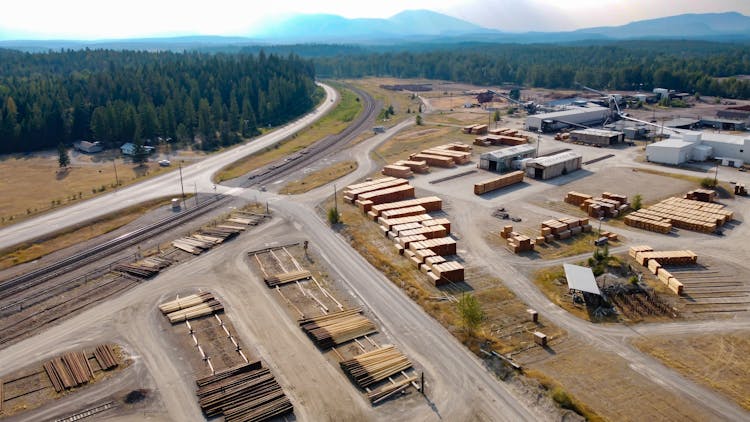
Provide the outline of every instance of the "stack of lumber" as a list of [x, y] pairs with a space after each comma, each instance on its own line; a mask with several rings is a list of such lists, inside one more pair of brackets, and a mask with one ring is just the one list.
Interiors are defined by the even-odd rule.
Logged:
[[585, 201], [593, 199], [591, 195], [589, 195], [573, 191], [569, 191], [564, 200], [567, 203], [580, 207]]
[[193, 254], [197, 255], [201, 253], [205, 250], [209, 249], [215, 245], [215, 243], [211, 241], [201, 239], [194, 236], [187, 236], [175, 240], [171, 243], [175, 248], [180, 249]]
[[483, 134], [487, 133], [488, 127], [488, 125], [484, 124], [477, 124], [479, 125], [474, 125], [471, 130], [471, 134]]
[[479, 146], [489, 146], [491, 145], [491, 141], [488, 136], [481, 136], [483, 137], [478, 137], [474, 139], [473, 144]]
[[257, 215], [247, 213], [239, 212], [235, 212], [225, 221], [229, 222], [244, 225], [246, 226], [251, 225], [257, 225], [264, 217]]
[[406, 356], [393, 346], [384, 346], [372, 351], [361, 354], [351, 359], [340, 362], [341, 368], [359, 387], [363, 389], [408, 369], [413, 365]]
[[733, 218], [733, 213], [725, 209], [723, 205], [672, 197], [650, 207], [642, 209], [630, 214], [626, 217], [626, 224], [639, 227], [636, 223], [642, 224], [644, 220], [654, 221], [676, 227], [706, 233], [711, 233]]
[[449, 168], [455, 166], [455, 161], [450, 157], [438, 155], [422, 153], [414, 154], [409, 156], [409, 161], [425, 161], [429, 166], [438, 167]]
[[582, 233], [590, 232], [592, 229], [588, 218], [580, 218], [568, 217], [564, 218], [547, 220], [541, 223], [541, 237], [545, 237], [545, 241], [549, 242], [553, 239], [558, 239], [563, 240]]
[[[408, 184], [401, 184], [401, 185], [393, 187], [366, 192], [358, 195], [358, 198], [355, 202], [358, 206], [360, 201], [371, 201], [371, 205], [375, 205], [390, 202], [394, 202], [412, 198], [414, 198], [415, 192], [415, 188]], [[370, 211], [368, 207], [361, 208], [363, 212]]]
[[118, 366], [118, 363], [113, 351], [111, 345], [107, 344], [97, 345], [94, 351], [94, 356], [99, 364], [102, 370], [109, 370]]
[[686, 199], [694, 200], [696, 201], [707, 202], [711, 203], [715, 201], [716, 195], [716, 191], [712, 190], [704, 189], [698, 189], [687, 192], [685, 196]]
[[444, 226], [438, 225], [428, 227], [422, 226], [408, 230], [404, 230], [399, 232], [398, 237], [421, 235], [426, 239], [431, 239], [439, 237], [447, 237], [447, 231]]
[[423, 225], [418, 222], [413, 222], [411, 223], [401, 224], [392, 227], [391, 231], [385, 230], [383, 226], [381, 226], [381, 230], [383, 230], [386, 235], [386, 237], [393, 238], [401, 236], [401, 233], [406, 232], [404, 231], [416, 229], [424, 227]]
[[649, 216], [642, 214], [632, 213], [627, 215], [624, 220], [626, 225], [639, 228], [646, 230], [664, 234], [670, 233], [672, 225], [669, 219], [665, 219]]
[[451, 231], [451, 225], [450, 221], [446, 218], [438, 218], [436, 219], [431, 219], [422, 221], [421, 224], [426, 227], [430, 227], [438, 225], [444, 227], [446, 231], [446, 235], [450, 235]]
[[359, 184], [347, 186], [344, 191], [344, 200], [350, 203], [354, 203], [358, 198], [360, 194], [380, 190], [405, 184], [408, 182], [403, 179], [391, 177], [387, 177]]
[[278, 285], [283, 285], [289, 283], [298, 281], [308, 279], [312, 277], [311, 273], [307, 270], [303, 270], [301, 271], [295, 271], [275, 274], [265, 277], [264, 280], [268, 287], [274, 287]]
[[372, 404], [376, 404], [390, 397], [408, 387], [418, 379], [415, 377], [409, 377], [404, 379], [390, 383], [385, 384], [384, 386], [377, 390], [374, 390], [367, 393], [368, 398]]
[[443, 256], [456, 255], [456, 241], [450, 237], [443, 237], [441, 238], [427, 239], [427, 240], [409, 243], [409, 249], [415, 252], [422, 249], [428, 249], [432, 251], [437, 255]]
[[451, 158], [457, 165], [468, 163], [471, 159], [471, 153], [469, 152], [446, 149], [436, 148], [433, 148], [422, 151], [422, 155], [423, 154], [446, 157]]
[[86, 383], [94, 377], [93, 371], [86, 358], [83, 352], [78, 351], [64, 354], [44, 363], [43, 366], [56, 392], [60, 392], [64, 389], [69, 389], [77, 387]]
[[524, 177], [524, 171], [514, 171], [483, 182], [477, 183], [474, 186], [474, 194], [479, 195], [509, 186], [513, 184], [522, 182]]
[[638, 246], [633, 246], [629, 248], [629, 256], [634, 259], [636, 259], [638, 253], [641, 252], [650, 252], [654, 250], [650, 246], [642, 245], [636, 245]]
[[225, 421], [264, 421], [287, 413], [293, 410], [291, 402], [285, 395], [281, 387], [267, 368], [262, 368], [259, 361], [234, 367], [216, 374], [196, 381], [198, 388], [196, 394], [199, 400], [199, 404], [204, 414], [208, 419], [223, 415]]
[[675, 277], [672, 274], [662, 267], [658, 269], [657, 278], [676, 294], [681, 296], [684, 292], [684, 285]]
[[473, 149], [471, 145], [466, 144], [458, 142], [453, 142], [451, 143], [450, 143], [434, 147], [436, 149], [444, 149], [465, 152], [469, 152]]
[[422, 214], [418, 215], [398, 218], [388, 219], [381, 217], [378, 218], [378, 222], [380, 225], [385, 227], [386, 231], [390, 231], [393, 226], [416, 222], [422, 222], [427, 220], [431, 220], [433, 218], [428, 214]]
[[431, 273], [435, 275], [434, 281], [436, 286], [440, 286], [448, 283], [449, 282], [461, 282], [465, 280], [464, 271], [464, 266], [458, 262], [452, 261], [447, 261], [440, 263], [434, 263], [430, 265]]
[[426, 173], [429, 171], [429, 167], [426, 161], [399, 160], [393, 164], [399, 166], [404, 166], [409, 168], [412, 172], [417, 173]]
[[680, 251], [648, 251], [638, 252], [635, 258], [638, 263], [644, 266], [648, 266], [651, 261], [657, 262], [662, 266], [679, 266], [697, 264], [697, 255], [693, 252], [689, 250], [682, 250]]
[[375, 325], [367, 318], [361, 315], [361, 308], [357, 308], [330, 313], [325, 315], [299, 320], [299, 323], [304, 332], [314, 341], [316, 345], [322, 349], [328, 349], [335, 346], [372, 333], [377, 331]]
[[418, 242], [422, 241], [427, 240], [427, 237], [422, 234], [415, 234], [413, 235], [394, 238], [394, 241], [401, 247], [397, 248], [399, 251], [403, 251], [404, 249], [408, 249], [412, 242]]
[[245, 230], [245, 228], [240, 226], [230, 225], [223, 224], [209, 227], [204, 227], [199, 230], [199, 233], [205, 236], [210, 236], [221, 240], [222, 241], [233, 237], [239, 234], [240, 232]]
[[387, 219], [406, 217], [423, 214], [424, 214], [428, 211], [420, 205], [414, 206], [387, 210], [382, 212], [381, 217]]
[[470, 125], [468, 125], [463, 127], [462, 129], [462, 133], [467, 134], [471, 134], [474, 128], [475, 127], [480, 125], [474, 124]]
[[395, 209], [417, 206], [421, 206], [428, 212], [440, 211], [442, 208], [442, 201], [439, 197], [431, 196], [430, 197], [420, 198], [395, 202], [385, 203], [371, 206], [368, 215], [376, 222], [378, 218], [384, 211]]
[[610, 193], [611, 192], [606, 192], [602, 193], [602, 198], [612, 200], [613, 200], [619, 203], [620, 205], [628, 203], [627, 201], [627, 197], [626, 195]]
[[534, 250], [535, 244], [534, 240], [533, 240], [527, 236], [514, 232], [510, 232], [507, 236], [507, 246], [513, 253], [517, 254]]
[[116, 265], [112, 270], [127, 273], [142, 278], [149, 278], [154, 276], [160, 272], [164, 268], [171, 265], [172, 261], [167, 259], [161, 258], [156, 256], [152, 256], [133, 263], [121, 263]]
[[406, 179], [413, 176], [413, 173], [410, 167], [396, 164], [384, 166], [381, 172], [383, 175], [388, 176]]
[[212, 314], [224, 310], [223, 305], [210, 293], [202, 293], [198, 295], [192, 295], [185, 298], [163, 303], [159, 307], [162, 313], [166, 315], [169, 320], [172, 324]]
[[491, 134], [489, 135], [482, 136], [474, 139], [474, 144], [482, 146], [496, 145], [500, 145], [513, 146], [526, 144], [529, 141], [523, 137], [503, 135]]

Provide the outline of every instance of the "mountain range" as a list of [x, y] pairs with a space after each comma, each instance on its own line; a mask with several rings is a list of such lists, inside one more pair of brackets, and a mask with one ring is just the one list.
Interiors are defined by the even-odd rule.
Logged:
[[337, 15], [317, 14], [298, 14], [266, 23], [242, 37], [200, 36], [83, 41], [69, 40], [1, 40], [8, 33], [0, 28], [0, 47], [13, 48], [30, 51], [63, 48], [166, 49], [177, 50], [211, 48], [222, 45], [229, 46], [310, 43], [361, 44], [377, 45], [421, 42], [425, 43], [494, 42], [537, 43], [559, 43], [592, 40], [598, 41], [640, 39], [685, 39], [719, 41], [750, 41], [750, 17], [734, 12], [702, 14], [688, 14], [638, 21], [621, 26], [588, 28], [565, 32], [540, 32], [514, 33], [485, 28], [463, 20], [428, 10], [408, 10], [386, 19], [348, 19]]

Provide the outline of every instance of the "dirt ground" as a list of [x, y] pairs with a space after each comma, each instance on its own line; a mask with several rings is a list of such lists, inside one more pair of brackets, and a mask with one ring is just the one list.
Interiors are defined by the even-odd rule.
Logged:
[[748, 374], [750, 374], [750, 361], [746, 358], [750, 350], [750, 335], [746, 332], [703, 335], [645, 337], [634, 339], [633, 344], [641, 350], [652, 355], [665, 364], [691, 379], [723, 393], [746, 409], [750, 410], [750, 383], [748, 383]]
[[290, 181], [280, 189], [279, 194], [299, 194], [304, 193], [338, 179], [356, 170], [358, 165], [356, 161], [347, 160], [338, 162], [327, 167], [307, 173], [303, 177]]
[[400, 84], [409, 83], [423, 83], [418, 80], [412, 80], [408, 82], [391, 78], [368, 78], [352, 80], [345, 80], [344, 82], [355, 86], [369, 93], [376, 101], [380, 101], [385, 109], [392, 105], [396, 115], [390, 117], [390, 123], [395, 124], [406, 118], [411, 117], [418, 112], [420, 101], [416, 98], [412, 98], [411, 92], [399, 91], [394, 91], [380, 88], [380, 85]]
[[704, 411], [699, 403], [693, 403], [680, 399], [653, 380], [630, 369], [628, 362], [616, 355], [603, 352], [572, 340], [567, 340], [562, 344], [555, 345], [554, 351], [538, 348], [532, 353], [527, 353], [518, 359], [528, 367], [542, 371], [563, 384], [568, 392], [591, 407], [595, 412], [607, 420], [619, 421], [672, 420], [700, 421], [711, 420], [711, 414]]

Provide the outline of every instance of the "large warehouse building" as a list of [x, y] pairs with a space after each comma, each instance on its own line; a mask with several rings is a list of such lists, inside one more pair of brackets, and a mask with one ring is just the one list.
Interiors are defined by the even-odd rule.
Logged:
[[514, 162], [529, 158], [534, 158], [536, 149], [533, 145], [524, 144], [522, 145], [513, 146], [486, 153], [480, 155], [480, 159], [479, 168], [495, 172], [506, 172], [512, 170]]
[[623, 132], [617, 132], [608, 130], [596, 129], [584, 129], [580, 130], [575, 130], [570, 132], [571, 140], [593, 145], [599, 145], [604, 146], [618, 144], [623, 142], [625, 136]]
[[545, 180], [553, 178], [561, 175], [565, 175], [580, 169], [582, 165], [582, 155], [573, 151], [567, 151], [561, 153], [549, 156], [535, 158], [526, 163], [526, 170], [527, 176], [537, 179]]
[[698, 161], [704, 161], [711, 157], [721, 159], [724, 165], [739, 167], [750, 162], [750, 137], [704, 132], [689, 132], [674, 135], [668, 140], [648, 145], [646, 149], [646, 157], [648, 161], [673, 165], [679, 165], [691, 160]]
[[526, 120], [526, 129], [530, 131], [536, 132], [540, 131], [545, 132], [555, 131], [570, 126], [580, 125], [587, 126], [597, 125], [602, 123], [612, 114], [609, 108], [591, 105], [584, 107], [573, 107], [567, 110], [528, 116]]

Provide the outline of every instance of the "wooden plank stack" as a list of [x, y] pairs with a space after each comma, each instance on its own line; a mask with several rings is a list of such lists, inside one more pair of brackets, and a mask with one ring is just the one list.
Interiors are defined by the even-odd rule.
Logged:
[[410, 167], [408, 166], [393, 164], [384, 166], [381, 172], [383, 175], [388, 176], [406, 179], [412, 177], [413, 173]]
[[260, 361], [244, 364], [195, 381], [198, 387], [196, 394], [199, 400], [199, 404], [204, 414], [208, 418], [223, 416], [225, 421], [264, 421], [291, 412], [293, 407], [289, 399], [268, 368], [262, 368]]
[[448, 157], [440, 155], [431, 154], [423, 153], [418, 153], [416, 154], [412, 154], [408, 157], [410, 161], [424, 161], [430, 166], [435, 167], [450, 168], [455, 166], [455, 162], [452, 157]]
[[688, 192], [685, 196], [686, 200], [687, 199], [703, 202], [711, 203], [715, 201], [716, 197], [716, 191], [707, 189], [695, 189], [697, 190], [692, 190]]
[[591, 195], [589, 195], [573, 191], [569, 191], [564, 200], [567, 203], [580, 207], [585, 201], [593, 199]]
[[428, 214], [422, 214], [418, 215], [398, 218], [388, 219], [381, 217], [378, 218], [378, 223], [382, 226], [384, 226], [389, 232], [393, 226], [416, 222], [422, 222], [427, 220], [431, 220], [433, 218]]
[[409, 249], [415, 252], [421, 249], [428, 249], [432, 251], [437, 255], [443, 256], [456, 255], [456, 241], [450, 237], [443, 237], [441, 238], [428, 239], [426, 240], [417, 242], [413, 242], [409, 245]]
[[368, 392], [367, 395], [372, 404], [376, 404], [390, 397], [408, 387], [417, 380], [417, 377], [408, 377], [403, 379], [386, 384], [379, 389]]
[[471, 159], [471, 152], [453, 150], [451, 149], [442, 148], [436, 147], [438, 148], [433, 148], [422, 151], [422, 154], [445, 157], [451, 158], [455, 164], [459, 165], [468, 163]]
[[264, 278], [264, 282], [266, 283], [268, 287], [274, 287], [278, 285], [283, 285], [289, 283], [298, 281], [308, 279], [312, 277], [311, 273], [307, 270], [303, 270], [301, 271], [295, 271], [283, 273], [274, 274]]
[[210, 293], [203, 293], [196, 295], [191, 295], [184, 298], [171, 301], [159, 305], [160, 310], [169, 320], [173, 324], [208, 315], [222, 311], [225, 307]]
[[[354, 202], [359, 205], [358, 201], [371, 201], [371, 205], [379, 204], [404, 200], [414, 198], [415, 194], [415, 190], [414, 187], [408, 184], [403, 184], [398, 186], [366, 192], [358, 195], [358, 199]], [[369, 211], [369, 208], [362, 208], [363, 213]]]
[[581, 218], [567, 217], [565, 218], [547, 220], [541, 223], [541, 236], [545, 238], [545, 241], [550, 242], [554, 239], [564, 240], [582, 233], [592, 232], [592, 227], [589, 223], [589, 218]]
[[428, 212], [440, 211], [442, 208], [442, 201], [439, 197], [433, 196], [413, 199], [408, 200], [386, 203], [376, 205], [372, 205], [367, 213], [369, 217], [376, 221], [383, 212], [390, 210], [417, 206], [421, 206]]
[[412, 367], [411, 361], [394, 346], [384, 346], [369, 352], [363, 353], [351, 359], [340, 362], [341, 369], [361, 388], [366, 388]]
[[469, 152], [473, 150], [473, 146], [459, 142], [453, 142], [447, 144], [441, 145], [434, 148], [441, 149], [445, 149], [452, 150], [456, 151]]
[[354, 203], [361, 194], [374, 191], [390, 188], [408, 183], [406, 180], [392, 177], [385, 177], [368, 182], [347, 186], [344, 191], [344, 200], [350, 203]]
[[468, 125], [462, 128], [462, 132], [465, 134], [482, 134], [486, 133], [488, 129], [488, 125], [482, 124], [476, 124], [472, 125]]
[[464, 273], [465, 269], [463, 265], [455, 261], [447, 261], [445, 262], [432, 264], [430, 267], [432, 273], [439, 278], [435, 282], [436, 287], [445, 284], [448, 282], [460, 282], [465, 280], [465, 275]]
[[58, 356], [43, 364], [44, 369], [48, 376], [56, 392], [60, 392], [64, 389], [71, 389], [87, 383], [94, 377], [93, 371], [88, 362], [87, 358], [83, 352], [77, 351], [68, 353]]
[[94, 356], [99, 364], [102, 370], [109, 370], [114, 368], [118, 366], [118, 363], [113, 351], [111, 345], [107, 344], [97, 345], [94, 351]]
[[509, 186], [513, 184], [522, 182], [524, 178], [524, 171], [514, 171], [509, 173], [508, 173], [483, 182], [477, 183], [474, 186], [474, 195], [480, 195]]
[[403, 166], [407, 167], [414, 173], [426, 173], [429, 171], [429, 167], [426, 161], [399, 160], [393, 164], [399, 166]]
[[156, 256], [148, 257], [133, 263], [121, 263], [116, 265], [112, 270], [125, 273], [141, 278], [150, 278], [158, 274], [163, 269], [170, 265], [173, 261]]
[[514, 146], [526, 144], [529, 140], [525, 137], [514, 136], [506, 135], [490, 134], [484, 136], [478, 137], [474, 139], [474, 144], [477, 145], [482, 146], [499, 145]]
[[514, 253], [517, 254], [524, 252], [533, 251], [535, 248], [536, 241], [531, 239], [529, 237], [513, 231], [513, 225], [506, 225], [500, 233], [501, 238], [506, 239], [508, 248]]
[[386, 210], [381, 213], [382, 218], [388, 219], [406, 217], [423, 214], [424, 214], [428, 211], [420, 205], [415, 205], [417, 206], [408, 207]]
[[377, 331], [375, 325], [367, 318], [361, 315], [362, 309], [359, 308], [330, 313], [325, 315], [299, 320], [299, 323], [304, 332], [311, 338], [316, 345], [322, 349], [328, 349], [335, 346], [372, 333]]
[[[723, 205], [680, 198], [672, 197], [650, 207], [631, 213], [625, 219], [626, 224], [633, 226], [663, 233], [667, 233], [665, 226], [676, 227], [706, 233], [711, 233], [733, 218], [733, 213], [725, 209]], [[661, 223], [654, 228], [652, 222]], [[661, 230], [653, 230], [655, 228]]]
[[630, 247], [629, 255], [642, 265], [646, 266], [658, 279], [677, 295], [682, 295], [684, 292], [684, 287], [682, 283], [667, 270], [663, 267], [667, 265], [688, 265], [697, 263], [697, 255], [690, 251], [654, 251], [651, 247], [644, 245]]

